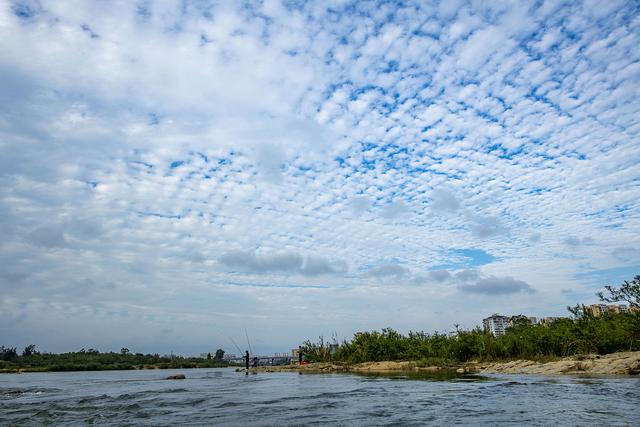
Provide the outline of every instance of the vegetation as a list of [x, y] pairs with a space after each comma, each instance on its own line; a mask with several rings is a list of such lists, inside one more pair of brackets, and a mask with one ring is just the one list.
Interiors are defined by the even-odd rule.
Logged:
[[215, 353], [215, 357], [213, 357], [217, 360], [223, 360], [225, 352], [221, 349], [217, 349]]
[[[374, 361], [407, 360], [418, 361], [420, 366], [443, 365], [471, 360], [546, 359], [589, 353], [605, 354], [620, 351], [640, 351], [640, 310], [618, 313], [606, 313], [596, 318], [583, 304], [568, 308], [572, 314], [572, 318], [562, 318], [546, 325], [532, 325], [525, 316], [517, 316], [512, 319], [513, 327], [509, 328], [504, 336], [496, 337], [478, 328], [468, 331], [458, 329], [454, 334], [409, 332], [406, 336], [390, 328], [377, 331], [356, 333], [352, 340], [341, 343], [326, 344], [321, 337], [318, 343], [305, 342], [302, 350], [309, 361], [325, 361], [355, 363]], [[625, 282], [620, 288], [606, 287], [608, 295], [598, 294], [602, 301], [627, 301], [632, 308], [640, 306], [640, 276], [636, 276], [633, 282]]]
[[11, 348], [0, 346], [0, 372], [29, 371], [87, 371], [110, 370], [149, 369], [190, 368], [221, 367], [229, 366], [227, 362], [221, 359], [211, 358], [186, 357], [152, 354], [132, 353], [125, 347], [119, 352], [108, 352], [102, 353], [94, 349], [76, 351], [61, 354], [45, 353], [38, 352], [35, 345], [28, 345], [20, 356], [15, 347]]
[[609, 294], [605, 296], [604, 292], [598, 292], [597, 295], [601, 301], [612, 302], [618, 302], [623, 301], [629, 303], [630, 307], [640, 308], [640, 275], [636, 275], [634, 279], [630, 282], [626, 281], [618, 288], [607, 285], [604, 290]]

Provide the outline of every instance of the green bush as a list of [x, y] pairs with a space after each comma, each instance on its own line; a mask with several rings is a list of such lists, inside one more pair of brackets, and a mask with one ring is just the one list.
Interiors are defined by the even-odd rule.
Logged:
[[504, 336], [496, 337], [479, 329], [468, 331], [459, 331], [452, 335], [436, 333], [414, 332], [404, 335], [390, 328], [379, 331], [357, 332], [351, 341], [346, 341], [337, 346], [334, 353], [328, 352], [323, 341], [317, 343], [305, 342], [303, 349], [307, 358], [312, 361], [328, 361], [354, 363], [378, 361], [410, 360], [419, 362], [419, 366], [430, 364], [441, 365], [451, 361], [464, 362], [474, 359], [481, 360], [527, 359], [542, 360], [587, 353], [605, 354], [620, 351], [631, 351], [640, 350], [640, 313], [632, 312], [604, 315], [600, 317], [593, 317], [586, 312], [572, 319], [560, 319], [548, 325], [532, 325], [522, 324], [509, 329]]

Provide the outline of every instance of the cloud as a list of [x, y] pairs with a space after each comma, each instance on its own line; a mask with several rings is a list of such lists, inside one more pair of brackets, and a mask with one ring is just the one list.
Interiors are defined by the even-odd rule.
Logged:
[[440, 285], [453, 286], [463, 293], [491, 295], [495, 296], [522, 293], [534, 293], [537, 291], [524, 281], [515, 279], [510, 276], [503, 276], [487, 275], [477, 269], [466, 269], [453, 272], [446, 270], [438, 270], [432, 271], [422, 280], [428, 285]]
[[459, 289], [463, 292], [467, 293], [491, 295], [504, 295], [518, 293], [522, 292], [527, 293], [535, 293], [535, 291], [530, 285], [523, 281], [514, 279], [508, 276], [502, 277], [491, 276], [480, 280], [473, 284], [464, 284], [459, 286]]
[[330, 274], [346, 273], [348, 269], [347, 263], [344, 261], [335, 261], [331, 262], [327, 259], [319, 256], [307, 256], [301, 270], [302, 275], [307, 276], [314, 276]]
[[429, 280], [439, 283], [445, 282], [451, 280], [452, 276], [448, 271], [444, 270], [436, 270], [438, 271], [433, 271], [429, 272], [428, 276], [427, 276]]
[[365, 212], [370, 208], [372, 204], [372, 200], [368, 197], [364, 196], [354, 196], [349, 201], [349, 205], [353, 211], [357, 214], [361, 214]]
[[257, 254], [253, 252], [236, 251], [223, 254], [219, 259], [222, 264], [235, 270], [259, 273], [276, 272], [281, 272], [290, 273], [300, 271], [303, 264], [303, 258], [298, 253], [286, 252], [271, 254]]
[[272, 273], [293, 274], [299, 274], [310, 277], [331, 274], [345, 273], [347, 270], [347, 264], [343, 261], [335, 261], [333, 262], [326, 258], [316, 255], [309, 255], [305, 257], [295, 252], [289, 252], [259, 253], [248, 251], [235, 251], [226, 253], [219, 257], [219, 262], [232, 271], [260, 274]]
[[480, 272], [477, 270], [467, 269], [456, 273], [454, 277], [458, 281], [466, 282], [473, 281], [477, 281], [481, 276]]
[[444, 189], [437, 189], [432, 192], [431, 196], [432, 200], [432, 209], [438, 212], [453, 212], [457, 211], [460, 207], [460, 203], [453, 193]]
[[568, 246], [575, 247], [584, 246], [592, 244], [594, 242], [593, 238], [589, 237], [583, 237], [583, 238], [572, 236], [570, 236], [565, 238], [561, 241], [566, 245]]
[[27, 272], [18, 271], [11, 269], [14, 271], [3, 271], [0, 275], [4, 284], [5, 284], [9, 287], [13, 287], [25, 281], [29, 276]]
[[37, 245], [46, 247], [51, 248], [62, 247], [66, 245], [66, 239], [64, 234], [61, 229], [49, 226], [42, 226], [32, 231], [29, 235], [29, 240], [33, 243]]
[[473, 234], [477, 237], [482, 238], [486, 238], [495, 236], [507, 233], [507, 227], [503, 224], [501, 220], [495, 217], [483, 217], [474, 215], [472, 218], [473, 222], [471, 225], [471, 230]]
[[[306, 338], [335, 330], [346, 335], [393, 318], [399, 329], [445, 329], [455, 322], [471, 327], [486, 314], [483, 307], [462, 301], [456, 291], [526, 289], [519, 285], [491, 288], [485, 281], [515, 271], [538, 291], [536, 301], [512, 300], [513, 310], [544, 312], [576, 301], [559, 301], [558, 283], [580, 295], [593, 295], [594, 287], [632, 277], [640, 224], [636, 169], [640, 161], [637, 88], [640, 82], [636, 10], [622, 3], [597, 4], [534, 2], [349, 2], [125, 2], [117, 9], [101, 1], [70, 2], [40, 1], [0, 2], [0, 272], [0, 313], [17, 322], [0, 327], [5, 344], [23, 346], [35, 341], [51, 350], [68, 350], [89, 341], [117, 350], [128, 342], [162, 353], [179, 341], [183, 352], [201, 353], [204, 346], [225, 346], [229, 338], [206, 327], [215, 323], [221, 331], [241, 330], [246, 322], [270, 321], [264, 342], [278, 352]], [[170, 328], [182, 337], [168, 339], [159, 331]], [[116, 288], [103, 289], [105, 276]]]
[[385, 278], [392, 278], [396, 279], [404, 277], [409, 274], [409, 270], [406, 268], [399, 265], [393, 264], [383, 264], [369, 270], [367, 274], [370, 276], [382, 279]]
[[640, 263], [640, 249], [633, 248], [627, 247], [616, 247], [612, 252], [613, 257], [621, 261], [628, 262], [633, 262]]
[[475, 69], [485, 62], [489, 60], [491, 56], [500, 46], [505, 44], [508, 40], [502, 32], [498, 28], [492, 27], [488, 27], [474, 33], [466, 42], [462, 43], [459, 50], [458, 63], [460, 66], [471, 70]]

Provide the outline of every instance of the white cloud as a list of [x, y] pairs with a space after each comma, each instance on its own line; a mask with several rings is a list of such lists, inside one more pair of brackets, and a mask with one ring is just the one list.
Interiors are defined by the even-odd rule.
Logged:
[[[511, 309], [536, 315], [556, 314], [575, 301], [560, 288], [593, 293], [578, 273], [638, 265], [633, 248], [639, 245], [638, 134], [638, 18], [622, 4], [477, 4], [442, 2], [436, 7], [422, 2], [305, 4], [271, 1], [258, 4], [153, 2], [140, 9], [133, 3], [115, 8], [100, 2], [17, 1], [0, 5], [0, 263], [0, 309], [10, 321], [0, 328], [5, 344], [24, 345], [37, 340], [43, 349], [66, 350], [104, 332], [103, 346], [113, 348], [140, 341], [148, 349], [168, 341], [154, 331], [170, 328], [196, 353], [213, 341], [224, 347], [226, 337], [196, 333], [212, 323], [225, 330], [243, 330], [245, 319], [268, 319], [274, 326], [268, 339], [278, 351], [306, 338], [336, 330], [343, 334], [383, 326], [393, 318], [397, 328], [443, 330], [458, 322], [470, 328], [489, 312]], [[474, 271], [441, 270], [458, 248], [482, 248], [497, 260]], [[485, 306], [460, 306], [459, 292], [465, 290], [487, 299]], [[58, 321], [66, 339], [53, 343], [45, 330]], [[69, 313], [90, 332], [86, 333], [64, 319]], [[111, 323], [118, 333], [103, 329]]]

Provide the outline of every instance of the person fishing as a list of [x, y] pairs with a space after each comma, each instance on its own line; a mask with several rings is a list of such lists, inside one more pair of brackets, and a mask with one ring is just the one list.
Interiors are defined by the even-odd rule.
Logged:
[[249, 351], [247, 350], [244, 357], [245, 361], [246, 375], [248, 375], [249, 371], [250, 358]]

